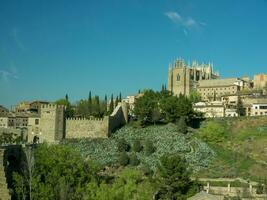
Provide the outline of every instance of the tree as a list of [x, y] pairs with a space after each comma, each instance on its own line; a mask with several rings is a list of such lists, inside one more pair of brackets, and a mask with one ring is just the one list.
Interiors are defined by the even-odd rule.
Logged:
[[130, 146], [124, 138], [120, 139], [119, 139], [117, 144], [118, 146], [117, 147], [120, 152], [129, 151], [130, 150]]
[[74, 116], [74, 110], [70, 102], [69, 103], [69, 98], [67, 93], [65, 96], [65, 98], [60, 99], [55, 102], [57, 105], [61, 105], [65, 106], [65, 114], [66, 118], [69, 118]]
[[112, 113], [114, 109], [114, 103], [113, 99], [113, 95], [112, 93], [109, 107], [109, 112]]
[[199, 136], [205, 141], [213, 143], [219, 143], [223, 141], [226, 136], [225, 131], [226, 133], [226, 129], [224, 125], [218, 122], [214, 121], [209, 121], [204, 125], [206, 126], [201, 127], [199, 131]]
[[145, 154], [148, 156], [155, 152], [156, 148], [155, 150], [155, 146], [154, 146], [152, 141], [151, 140], [147, 140], [145, 141], [144, 150]]
[[92, 113], [92, 98], [91, 91], [89, 91], [88, 100], [88, 115], [91, 115]]
[[119, 163], [121, 166], [125, 166], [129, 164], [129, 158], [126, 152], [121, 152], [119, 156], [119, 160], [118, 158]]
[[159, 102], [160, 94], [151, 90], [146, 90], [144, 93], [144, 95], [142, 97], [138, 98], [135, 104], [134, 111], [133, 111], [135, 115], [136, 115], [139, 121], [144, 125], [148, 124], [153, 123], [153, 117], [152, 119], [153, 113], [155, 110], [159, 109], [158, 102]]
[[116, 96], [115, 103], [115, 108], [116, 108], [119, 102], [119, 100], [118, 96]]
[[160, 160], [160, 164], [158, 167], [158, 176], [159, 190], [156, 196], [156, 199], [185, 199], [190, 195], [191, 195], [197, 191], [197, 189], [196, 185], [190, 178], [190, 172], [187, 168], [186, 160], [178, 155], [174, 154], [169, 154], [171, 155], [164, 155]]
[[243, 103], [240, 96], [238, 94], [237, 106], [237, 110], [238, 116], [245, 116], [245, 110], [243, 104]]
[[142, 151], [142, 146], [140, 140], [135, 140], [133, 143], [133, 147], [132, 148], [134, 152], [138, 152]]
[[119, 102], [122, 102], [122, 95], [120, 91], [119, 96]]
[[189, 96], [189, 100], [193, 103], [196, 103], [201, 101], [201, 97], [200, 92], [199, 94], [196, 90], [192, 90], [194, 91], [190, 92]]
[[178, 131], [178, 132], [182, 132], [180, 133], [186, 134], [187, 132], [187, 130], [186, 117], [183, 116], [181, 117], [180, 118], [177, 125]]
[[131, 155], [130, 153], [129, 160], [130, 165], [134, 166], [138, 166], [140, 163], [140, 162], [135, 153], [132, 153]]

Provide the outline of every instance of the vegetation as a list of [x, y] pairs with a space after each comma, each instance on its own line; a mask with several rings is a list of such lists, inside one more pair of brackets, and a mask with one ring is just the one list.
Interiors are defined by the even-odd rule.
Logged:
[[193, 117], [194, 113], [192, 107], [192, 102], [186, 97], [182, 95], [178, 97], [171, 95], [170, 91], [164, 90], [160, 92], [155, 92], [152, 90], [145, 90], [143, 96], [137, 99], [134, 109], [134, 114], [137, 118], [142, 126], [145, 126], [150, 124], [176, 122], [182, 117], [186, 116], [189, 120]]
[[[185, 157], [190, 167], [193, 171], [195, 173], [201, 169], [206, 168], [215, 155], [214, 151], [207, 145], [199, 139], [194, 137], [188, 137], [191, 133], [185, 135], [177, 131], [177, 126], [173, 124], [169, 124], [160, 126], [151, 126], [144, 128], [134, 128], [129, 124], [116, 131], [111, 138], [105, 139], [74, 139], [66, 140], [62, 143], [66, 145], [74, 148], [81, 152], [87, 159], [92, 159], [101, 166], [113, 166], [117, 164], [119, 159], [120, 153], [126, 149], [122, 148], [120, 151], [118, 148], [118, 144], [123, 142], [129, 145], [140, 161], [140, 165], [138, 167], [142, 168], [145, 166], [155, 172], [159, 161], [162, 156], [166, 154], [178, 154]], [[140, 152], [135, 152], [133, 149], [134, 143], [139, 140], [143, 148]]]
[[66, 109], [65, 114], [67, 118], [76, 117], [90, 118], [91, 117], [101, 118], [108, 114], [112, 113], [112, 112], [118, 103], [121, 102], [122, 98], [121, 93], [116, 98], [115, 103], [113, 97], [113, 93], [111, 96], [110, 105], [109, 103], [109, 108], [107, 111], [107, 107], [108, 99], [107, 101], [107, 96], [106, 94], [103, 100], [97, 95], [96, 94], [93, 98], [91, 91], [90, 91], [87, 99], [82, 99], [75, 103], [76, 104], [72, 104], [69, 100], [68, 94], [66, 94], [65, 98], [60, 99], [55, 102], [56, 104], [60, 105], [64, 105]]
[[[25, 152], [25, 160], [20, 172], [15, 172], [13, 175], [15, 190], [15, 199], [22, 199], [45, 200], [59, 200], [63, 199], [70, 200], [78, 199], [85, 200], [107, 200], [107, 196], [110, 200], [138, 199], [151, 200], [155, 194], [166, 195], [165, 190], [168, 183], [172, 193], [176, 198], [179, 193], [184, 196], [191, 195], [196, 183], [191, 182], [189, 178], [189, 172], [186, 167], [186, 161], [181, 159], [167, 155], [161, 159], [161, 164], [158, 169], [158, 176], [154, 178], [136, 168], [129, 167], [125, 167], [126, 163], [120, 166], [124, 168], [118, 168], [115, 174], [100, 168], [91, 161], [85, 161], [79, 153], [72, 148], [61, 145], [48, 145], [44, 144], [34, 148], [26, 147]], [[133, 152], [130, 156], [130, 162], [131, 166], [137, 166], [139, 162], [137, 157]]]
[[187, 199], [188, 196], [195, 194], [198, 190], [198, 185], [192, 181], [191, 182], [190, 176], [190, 172], [187, 168], [186, 161], [182, 158], [175, 154], [173, 155], [164, 155], [160, 160], [160, 164], [158, 168], [158, 172], [159, 176], [158, 180], [159, 184], [159, 191], [158, 191], [156, 199], [172, 199], [176, 200], [177, 199], [181, 200], [183, 199]]
[[216, 152], [216, 156], [209, 165], [207, 169], [199, 173], [203, 177], [226, 177], [230, 178], [235, 177], [241, 177], [257, 181], [259, 177], [266, 177], [267, 171], [267, 154], [263, 153], [266, 146], [267, 139], [266, 130], [264, 127], [266, 127], [267, 119], [266, 117], [250, 118], [252, 117], [238, 117], [240, 118], [222, 119], [215, 119], [204, 122], [196, 135], [200, 138], [207, 142], [208, 145]]

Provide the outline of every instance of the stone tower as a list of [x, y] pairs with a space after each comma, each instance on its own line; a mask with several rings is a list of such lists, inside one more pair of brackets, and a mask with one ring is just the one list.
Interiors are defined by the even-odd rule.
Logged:
[[41, 107], [40, 126], [40, 130], [42, 134], [40, 136], [40, 142], [44, 142], [45, 141], [50, 143], [51, 142], [57, 142], [61, 140], [65, 137], [65, 118], [64, 114], [65, 110], [64, 106], [60, 105], [49, 104], [47, 105], [42, 105]]
[[174, 96], [175, 95], [183, 94], [184, 95], [189, 95], [191, 91], [193, 91], [197, 86], [198, 81], [201, 80], [206, 80], [215, 79], [219, 78], [219, 74], [213, 72], [213, 66], [211, 63], [205, 64], [204, 63], [200, 64], [195, 61], [193, 61], [191, 67], [190, 65], [185, 63], [183, 59], [177, 59], [174, 63], [169, 65], [168, 80], [168, 90], [172, 92]]

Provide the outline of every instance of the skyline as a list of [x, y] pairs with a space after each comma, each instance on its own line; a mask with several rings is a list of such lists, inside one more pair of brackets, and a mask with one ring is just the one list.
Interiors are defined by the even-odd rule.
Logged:
[[159, 0], [156, 4], [152, 1], [131, 0], [115, 0], [111, 2], [107, 0], [95, 1], [54, 1], [30, 0], [26, 3], [18, 0], [0, 0], [0, 104], [8, 107], [24, 100], [56, 100], [68, 94], [72, 103], [88, 96], [89, 91], [102, 97], [107, 94], [109, 98], [112, 93], [115, 95], [122, 91], [123, 96], [134, 94], [140, 89], [148, 88], [160, 89], [162, 84], [167, 84], [168, 65], [178, 57], [183, 58], [186, 62], [194, 60], [201, 62], [214, 62], [214, 71], [219, 71], [221, 77], [240, 77], [246, 75], [252, 76], [258, 73], [266, 73], [267, 58], [264, 54], [267, 50], [267, 0], [229, 1], [214, 1], [204, 0], [200, 2], [196, 0]]

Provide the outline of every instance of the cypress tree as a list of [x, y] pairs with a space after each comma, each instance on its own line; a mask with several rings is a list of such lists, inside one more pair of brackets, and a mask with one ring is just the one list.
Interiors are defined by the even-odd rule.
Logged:
[[92, 113], [92, 100], [91, 91], [89, 92], [88, 101], [88, 115], [91, 115]]
[[112, 113], [114, 109], [114, 104], [113, 95], [112, 93], [109, 107], [109, 112]]
[[118, 96], [116, 96], [115, 104], [115, 108], [117, 106], [119, 101]]
[[120, 91], [119, 98], [119, 102], [123, 101], [122, 100], [122, 96]]

